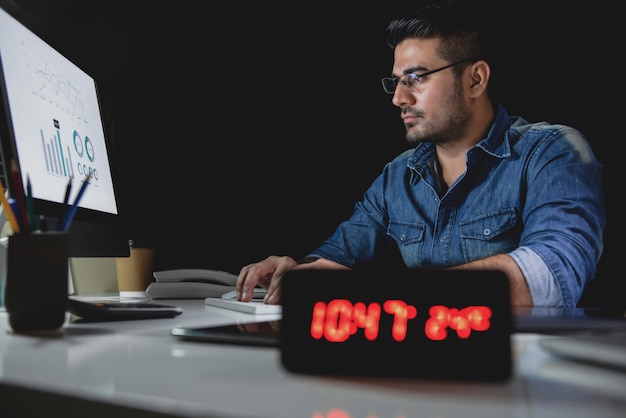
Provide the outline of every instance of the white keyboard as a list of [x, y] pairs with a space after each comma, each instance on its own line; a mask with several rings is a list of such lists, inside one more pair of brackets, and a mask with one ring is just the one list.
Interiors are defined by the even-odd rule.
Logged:
[[260, 299], [254, 299], [249, 302], [244, 302], [231, 299], [209, 297], [205, 299], [205, 304], [208, 305], [241, 312], [259, 315], [260, 314], [278, 314], [282, 313], [282, 309], [281, 305], [266, 304]]

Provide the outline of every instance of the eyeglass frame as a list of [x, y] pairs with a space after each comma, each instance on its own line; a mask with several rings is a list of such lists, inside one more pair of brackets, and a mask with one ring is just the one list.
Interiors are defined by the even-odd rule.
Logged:
[[[417, 74], [417, 70], [405, 73], [400, 76], [396, 77], [382, 77], [381, 82], [385, 93], [390, 94], [394, 94], [400, 84], [405, 88], [408, 89], [415, 85], [420, 83], [421, 79], [432, 74], [436, 73], [463, 63], [470, 62], [476, 62], [477, 60], [473, 58], [466, 58], [461, 60], [447, 65], [421, 74]], [[393, 82], [394, 86], [393, 90], [390, 91], [386, 89], [385, 83], [390, 81]], [[404, 82], [401, 78], [409, 75], [410, 83]]]

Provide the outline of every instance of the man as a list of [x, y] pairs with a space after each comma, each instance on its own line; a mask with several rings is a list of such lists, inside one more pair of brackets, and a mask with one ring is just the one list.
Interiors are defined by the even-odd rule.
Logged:
[[521, 117], [512, 117], [489, 97], [488, 86], [491, 72], [480, 24], [472, 20], [469, 12], [448, 2], [424, 7], [415, 18], [392, 21], [388, 28], [390, 45], [394, 50], [393, 76], [383, 79], [383, 87], [399, 110], [406, 129], [407, 141], [416, 148], [402, 154], [386, 165], [382, 173], [371, 185], [349, 219], [340, 224], [334, 234], [300, 263], [289, 257], [272, 256], [242, 269], [237, 280], [238, 300], [250, 301], [253, 287], [258, 283], [267, 288], [266, 303], [280, 303], [280, 277], [290, 269], [350, 269], [390, 263], [398, 254], [407, 268], [497, 269], [507, 274], [511, 287], [511, 301], [514, 306], [575, 306], [587, 282], [594, 277], [603, 246], [602, 238], [605, 222], [602, 190], [601, 167], [585, 138], [572, 127], [543, 123], [530, 124]]

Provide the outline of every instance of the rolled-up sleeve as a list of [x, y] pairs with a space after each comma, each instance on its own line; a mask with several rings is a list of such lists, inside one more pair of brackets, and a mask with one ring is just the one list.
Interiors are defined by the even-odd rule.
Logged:
[[509, 254], [517, 264], [526, 279], [532, 298], [534, 307], [559, 307], [563, 306], [563, 299], [560, 288], [557, 283], [554, 276], [539, 255], [527, 247], [520, 247]]

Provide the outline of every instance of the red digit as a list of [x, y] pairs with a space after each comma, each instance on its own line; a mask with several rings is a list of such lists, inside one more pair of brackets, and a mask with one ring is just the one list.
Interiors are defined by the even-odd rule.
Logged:
[[458, 309], [454, 308], [450, 308], [449, 311], [450, 315], [450, 319], [449, 324], [450, 328], [457, 331], [457, 334], [460, 338], [465, 339], [469, 337], [471, 332], [471, 328], [469, 322], [465, 316]]
[[326, 317], [324, 333], [327, 340], [331, 342], [345, 342], [354, 331], [354, 326], [352, 323], [352, 313], [353, 309], [352, 305], [348, 300], [340, 299], [336, 299], [329, 302], [326, 311]]
[[406, 304], [406, 302], [399, 300], [389, 300], [384, 303], [383, 307], [386, 313], [394, 315], [394, 319], [392, 327], [392, 337], [397, 341], [402, 341], [406, 338], [407, 330], [407, 323], [409, 319], [414, 319], [417, 315], [417, 310], [414, 306]]
[[311, 327], [310, 331], [311, 335], [314, 339], [319, 339], [323, 337], [324, 331], [324, 322], [326, 314], [326, 303], [319, 301], [314, 305], [313, 309]]
[[464, 309], [462, 312], [464, 312], [470, 324], [472, 329], [478, 331], [487, 331], [490, 327], [490, 319], [492, 315], [491, 309], [485, 306], [472, 306]]
[[425, 322], [425, 333], [428, 338], [432, 340], [439, 341], [444, 340], [447, 336], [447, 328], [449, 324], [450, 316], [448, 309], [444, 306], [436, 305], [430, 308], [429, 311], [430, 318]]
[[365, 304], [361, 302], [357, 302], [354, 306], [353, 314], [354, 324], [358, 327], [363, 328], [365, 337], [367, 340], [372, 341], [377, 338], [379, 330], [379, 323], [381, 312], [381, 308], [379, 303], [373, 302], [366, 308]]

